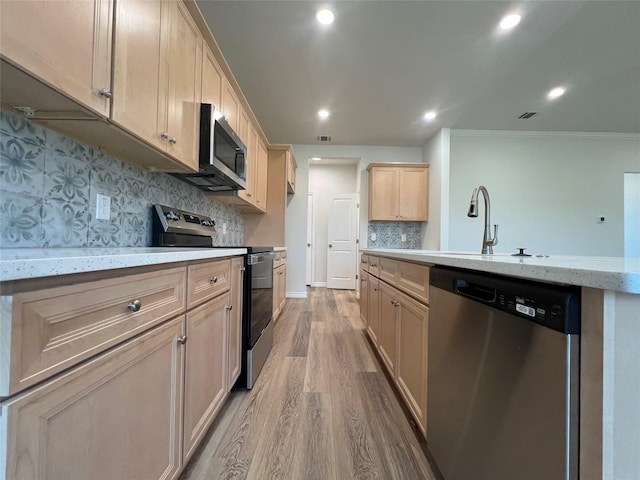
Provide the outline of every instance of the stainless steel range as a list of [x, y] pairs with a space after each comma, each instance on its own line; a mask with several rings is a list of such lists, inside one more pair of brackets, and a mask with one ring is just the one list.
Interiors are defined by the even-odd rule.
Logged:
[[248, 251], [244, 258], [245, 272], [243, 286], [243, 342], [242, 371], [235, 387], [251, 389], [255, 382], [270, 352], [273, 341], [273, 324], [272, 320], [273, 302], [273, 247], [245, 246], [230, 245], [226, 246], [213, 246], [213, 237], [216, 233], [214, 220], [207, 216], [160, 205], [153, 205], [153, 224], [152, 247], [244, 248]]

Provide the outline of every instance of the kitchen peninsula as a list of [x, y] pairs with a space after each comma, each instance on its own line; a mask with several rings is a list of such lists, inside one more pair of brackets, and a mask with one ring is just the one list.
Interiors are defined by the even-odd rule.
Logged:
[[[382, 268], [385, 259], [425, 266], [440, 265], [549, 283], [580, 286], [582, 294], [582, 315], [580, 349], [580, 444], [579, 448], [580, 478], [584, 480], [640, 478], [640, 462], [636, 453], [640, 450], [640, 413], [636, 407], [640, 402], [640, 350], [638, 346], [640, 339], [640, 258], [590, 257], [545, 255], [526, 257], [515, 257], [507, 254], [485, 255], [463, 252], [443, 252], [414, 250], [362, 249], [362, 255], [367, 257], [369, 265]], [[382, 279], [384, 274], [381, 270], [378, 276]]]

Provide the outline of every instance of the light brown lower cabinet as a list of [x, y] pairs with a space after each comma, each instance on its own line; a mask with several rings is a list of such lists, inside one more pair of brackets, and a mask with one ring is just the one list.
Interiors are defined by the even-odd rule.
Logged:
[[286, 252], [276, 252], [274, 257], [273, 284], [273, 319], [277, 320], [286, 302]]
[[227, 352], [226, 335], [229, 307], [229, 294], [224, 294], [188, 312], [186, 316], [186, 347], [184, 391], [184, 449], [183, 456], [185, 464], [193, 453], [199, 441], [206, 432], [226, 398], [227, 388], [226, 356]]
[[116, 348], [2, 404], [0, 418], [0, 432], [5, 436], [0, 446], [5, 445], [6, 470], [0, 473], [0, 477], [14, 480], [131, 479], [175, 479], [182, 465], [181, 442], [182, 408], [182, 376], [185, 347], [178, 341], [182, 334], [184, 316], [180, 316]]
[[369, 291], [369, 283], [368, 278], [369, 276], [367, 272], [361, 269], [360, 274], [360, 317], [364, 325], [365, 329], [368, 328], [368, 313]]
[[[389, 372], [409, 409], [423, 434], [426, 434], [427, 384], [427, 357], [429, 308], [425, 301], [428, 297], [428, 266], [369, 256], [369, 261], [380, 265], [380, 279], [371, 273], [362, 272], [363, 278], [361, 285], [361, 312], [369, 337], [376, 348], [385, 367]], [[406, 287], [407, 280], [399, 272], [410, 272], [412, 289]], [[401, 291], [396, 286], [408, 291], [417, 296], [415, 298]], [[366, 308], [362, 303], [366, 296]]]
[[227, 339], [228, 359], [227, 374], [227, 391], [229, 392], [239, 377], [241, 372], [242, 336], [243, 283], [245, 270], [243, 257], [235, 257], [231, 259], [230, 290], [230, 296], [231, 298], [228, 318]]

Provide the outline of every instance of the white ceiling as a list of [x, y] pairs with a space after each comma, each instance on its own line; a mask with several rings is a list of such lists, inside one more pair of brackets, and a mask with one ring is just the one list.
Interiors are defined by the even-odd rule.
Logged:
[[[317, 135], [331, 135], [333, 144], [407, 146], [420, 146], [440, 128], [474, 129], [606, 132], [640, 132], [640, 1], [454, 1], [335, 1], [327, 3], [308, 1], [233, 1], [197, 0], [199, 6], [266, 135], [271, 143], [315, 144]], [[518, 10], [524, 19], [512, 32], [499, 34], [496, 27], [503, 14]], [[328, 28], [316, 23], [315, 12], [326, 4], [335, 12], [336, 21]], [[545, 94], [557, 84], [567, 86], [567, 94], [553, 102], [548, 101]], [[425, 110], [437, 109], [439, 116], [429, 124], [421, 119]], [[330, 118], [321, 122], [316, 114], [321, 107], [331, 110]], [[526, 121], [516, 117], [529, 110], [540, 114]]]

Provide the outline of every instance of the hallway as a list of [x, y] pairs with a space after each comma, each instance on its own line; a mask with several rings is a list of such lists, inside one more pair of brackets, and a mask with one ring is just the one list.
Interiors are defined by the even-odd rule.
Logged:
[[366, 339], [359, 317], [359, 307], [353, 291], [311, 288], [307, 299], [289, 299], [276, 324], [273, 350], [253, 390], [232, 392], [218, 418], [182, 476], [180, 480], [245, 479], [345, 480], [350, 479], [435, 479], [416, 436]]

